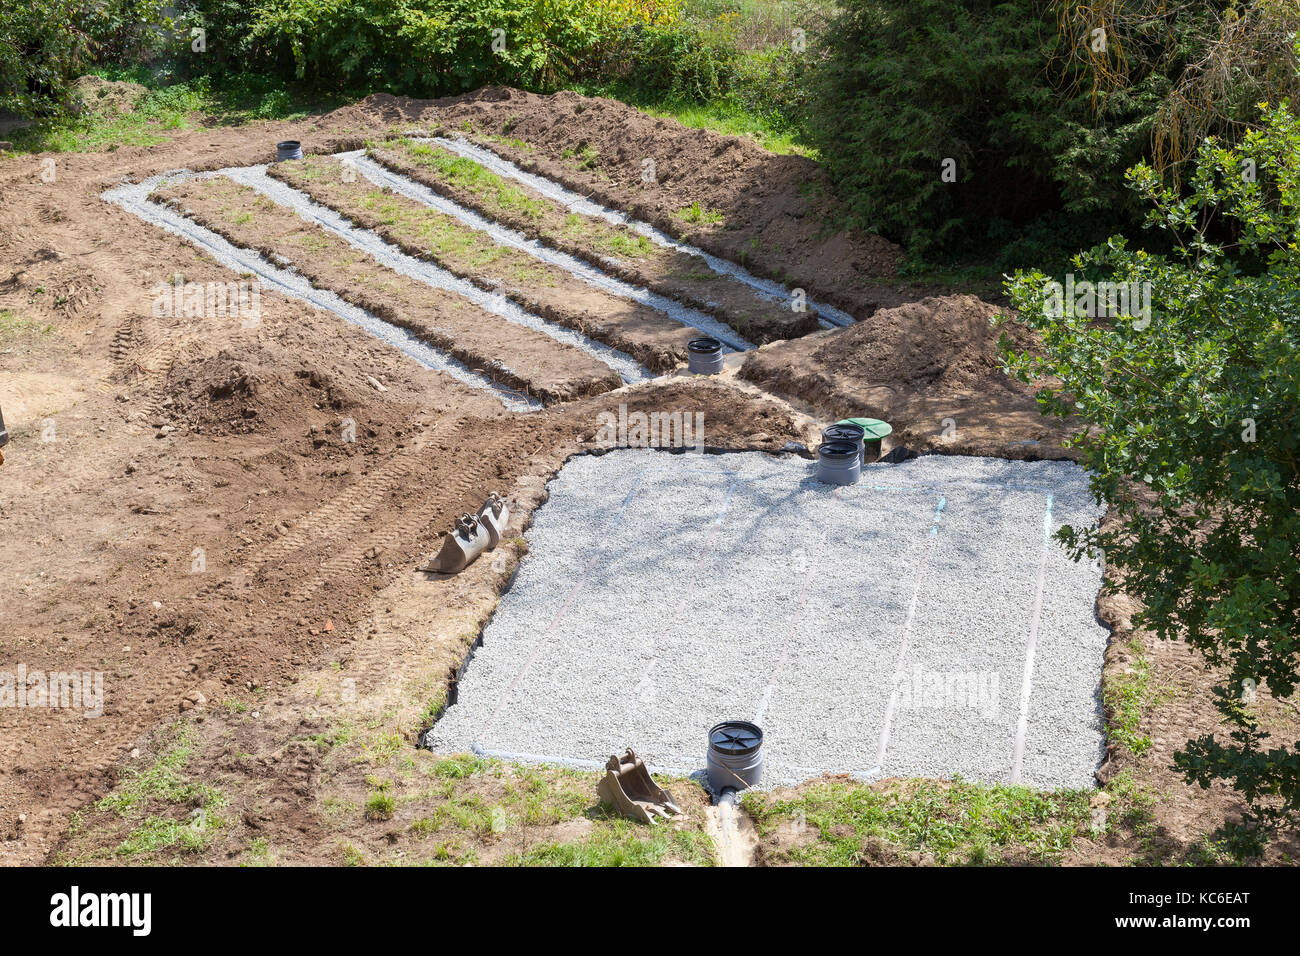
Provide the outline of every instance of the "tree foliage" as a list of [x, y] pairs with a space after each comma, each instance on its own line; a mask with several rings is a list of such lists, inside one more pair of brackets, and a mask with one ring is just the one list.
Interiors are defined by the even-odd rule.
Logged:
[[1048, 382], [1039, 399], [1047, 414], [1075, 416], [1085, 427], [1074, 439], [1096, 495], [1121, 521], [1103, 528], [1063, 528], [1060, 539], [1076, 558], [1099, 551], [1143, 609], [1133, 620], [1162, 639], [1186, 641], [1222, 672], [1216, 703], [1233, 730], [1226, 741], [1212, 734], [1190, 741], [1175, 761], [1188, 780], [1206, 786], [1214, 779], [1228, 780], [1249, 799], [1255, 823], [1274, 824], [1300, 814], [1300, 743], [1276, 747], [1261, 729], [1253, 707], [1256, 687], [1284, 699], [1296, 690], [1300, 660], [1300, 142], [1300, 122], [1286, 106], [1265, 110], [1264, 123], [1234, 147], [1209, 140], [1198, 151], [1184, 190], [1172, 187], [1148, 164], [1130, 170], [1129, 183], [1151, 207], [1147, 223], [1165, 233], [1174, 251], [1163, 256], [1136, 249], [1118, 237], [1073, 259], [1079, 281], [1103, 279], [1149, 290], [1150, 314], [1130, 309], [1076, 309], [1087, 297], [1061, 303], [1042, 272], [1016, 273], [1007, 286], [1019, 319], [1037, 330], [1043, 343], [1039, 354], [1008, 351], [1009, 368], [1024, 381]]
[[[1055, 0], [842, 0], [842, 14], [823, 35], [809, 121], [852, 224], [886, 234], [920, 257], [933, 259], [1001, 247], [1015, 265], [1099, 241], [1117, 228], [1136, 233], [1144, 210], [1123, 187], [1124, 171], [1145, 158], [1176, 177], [1192, 146], [1210, 132], [1239, 138], [1259, 98], [1275, 101], [1294, 87], [1294, 53], [1285, 39], [1297, 24], [1297, 0], [1186, 0], [1086, 0], [1078, 4]], [[941, 177], [945, 159], [955, 162], [955, 182]]]
[[28, 117], [58, 111], [68, 105], [70, 84], [88, 68], [96, 64], [133, 62], [158, 47], [170, 22], [162, 13], [161, 0], [101, 0], [89, 3], [76, 0], [48, 0], [39, 4], [26, 0], [0, 0], [0, 108]]

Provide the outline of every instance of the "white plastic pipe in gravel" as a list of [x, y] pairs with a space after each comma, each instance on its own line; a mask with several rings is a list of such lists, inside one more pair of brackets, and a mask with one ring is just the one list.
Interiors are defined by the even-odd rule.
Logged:
[[[743, 283], [773, 301], [790, 302], [790, 290], [780, 283], [755, 276], [739, 265], [710, 254], [695, 246], [676, 240], [649, 224], [602, 205], [547, 178], [527, 172], [495, 153], [459, 137], [452, 139], [437, 137], [410, 137], [415, 140], [430, 142], [477, 162], [497, 174], [523, 183], [578, 214], [604, 219], [612, 224], [626, 226], [661, 246], [701, 258], [710, 270]], [[814, 310], [825, 327], [850, 325], [856, 321], [850, 314], [832, 306], [809, 299], [806, 304]]]
[[212, 231], [200, 226], [172, 209], [148, 201], [148, 196], [165, 181], [191, 178], [193, 174], [180, 170], [151, 177], [138, 184], [127, 183], [104, 192], [101, 198], [120, 206], [143, 220], [181, 237], [205, 252], [226, 268], [255, 275], [269, 288], [333, 313], [393, 346], [426, 368], [446, 373], [466, 385], [491, 391], [509, 411], [524, 412], [538, 410], [543, 406], [532, 398], [503, 387], [474, 371], [444, 352], [422, 341], [406, 330], [395, 326], [345, 301], [331, 292], [314, 287], [299, 273], [273, 265], [257, 252], [235, 246]]
[[751, 453], [701, 457], [628, 450], [574, 459], [558, 474], [528, 533], [529, 551], [489, 625], [459, 687], [458, 699], [426, 736], [426, 745], [438, 752], [476, 751], [515, 759], [592, 766], [629, 746], [656, 768], [691, 773], [704, 768], [708, 727], [728, 717], [755, 720], [765, 729], [765, 784], [795, 782], [830, 770], [870, 778], [898, 775], [1022, 783], [1045, 788], [1090, 786], [1104, 749], [1099, 684], [1108, 631], [1093, 616], [1101, 572], [1095, 564], [1073, 562], [1043, 535], [1066, 523], [1087, 527], [1100, 518], [1083, 470], [1073, 463], [928, 456], [898, 464], [869, 464], [859, 485], [834, 488], [815, 481], [813, 462]]
[[518, 249], [537, 259], [564, 269], [580, 280], [607, 293], [649, 306], [681, 324], [698, 330], [721, 341], [729, 351], [753, 350], [754, 345], [727, 325], [704, 313], [669, 298], [622, 281], [573, 256], [555, 250], [518, 232], [487, 219], [405, 176], [398, 174], [371, 160], [359, 150], [336, 154], [341, 161], [354, 166], [370, 181], [446, 214], [473, 228], [487, 233], [496, 243]]
[[511, 323], [532, 329], [593, 356], [617, 372], [625, 383], [640, 382], [652, 377], [649, 371], [625, 353], [568, 328], [551, 324], [523, 309], [503, 296], [489, 293], [430, 262], [406, 254], [371, 230], [361, 228], [335, 210], [315, 202], [306, 194], [267, 174], [265, 164], [249, 167], [227, 168], [210, 175], [222, 175], [252, 188], [278, 204], [293, 209], [300, 217], [337, 235], [384, 266], [439, 290], [459, 295]]

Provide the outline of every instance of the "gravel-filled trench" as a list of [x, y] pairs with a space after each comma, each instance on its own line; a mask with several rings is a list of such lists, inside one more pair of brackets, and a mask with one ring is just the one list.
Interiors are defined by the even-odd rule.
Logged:
[[1072, 463], [935, 456], [867, 466], [860, 484], [836, 489], [815, 481], [813, 464], [798, 456], [669, 454], [646, 449], [575, 458], [560, 471], [527, 536], [530, 548], [458, 687], [458, 699], [425, 738], [439, 752], [468, 751], [573, 764], [597, 763], [630, 745], [655, 768], [690, 773], [704, 768], [707, 729], [726, 717], [756, 720], [765, 729], [765, 783], [792, 783], [825, 772], [846, 772], [867, 778], [915, 775], [1044, 786], [1088, 787], [1104, 750], [1099, 684], [1107, 631], [1093, 614], [1102, 571], [1093, 562], [1072, 562], [1048, 535], [1062, 524], [1091, 525], [1102, 513], [1088, 492], [1086, 472]]

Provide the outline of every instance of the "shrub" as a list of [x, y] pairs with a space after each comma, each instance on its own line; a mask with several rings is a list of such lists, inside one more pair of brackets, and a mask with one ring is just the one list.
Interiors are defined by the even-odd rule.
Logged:
[[[1069, 64], [1054, 66], [1061, 44], [1048, 3], [1032, 0], [845, 0], [841, 15], [822, 35], [810, 128], [853, 224], [879, 231], [908, 245], [917, 254], [945, 253], [974, 244], [1009, 240], [1017, 228], [1063, 208], [1080, 213], [1122, 205], [1126, 198], [1120, 186], [1123, 169], [1140, 159], [1155, 101], [1151, 76], [1135, 83], [1106, 102], [1097, 117], [1087, 96], [1058, 94], [1074, 77]], [[955, 183], [941, 178], [945, 160], [955, 161]]]
[[[1049, 414], [1077, 416], [1084, 428], [1073, 441], [1091, 475], [1092, 492], [1122, 520], [1106, 530], [1063, 527], [1059, 538], [1075, 558], [1099, 551], [1143, 607], [1133, 620], [1163, 640], [1183, 639], [1224, 673], [1215, 691], [1218, 708], [1232, 728], [1228, 742], [1210, 734], [1190, 742], [1174, 759], [1187, 780], [1207, 787], [1215, 778], [1229, 781], [1248, 799], [1253, 824], [1276, 825], [1300, 814], [1300, 746], [1268, 748], [1251, 704], [1257, 684], [1282, 699], [1295, 691], [1300, 661], [1300, 440], [1296, 426], [1300, 402], [1300, 121], [1284, 106], [1266, 111], [1262, 130], [1249, 133], [1237, 148], [1209, 140], [1199, 149], [1183, 195], [1144, 163], [1128, 174], [1136, 193], [1154, 208], [1147, 221], [1168, 234], [1173, 251], [1165, 256], [1132, 249], [1118, 237], [1073, 260], [1084, 275], [1150, 291], [1149, 311], [1133, 307], [1081, 315], [1040, 272], [1016, 274], [1007, 285], [1012, 305], [1042, 337], [1041, 355], [1009, 352], [1009, 367], [1020, 379], [1049, 382], [1039, 401]], [[1209, 222], [1223, 223], [1232, 241], [1218, 244], [1206, 230]]]
[[28, 118], [57, 112], [68, 105], [70, 83], [86, 69], [97, 64], [124, 63], [150, 54], [163, 42], [162, 37], [171, 22], [162, 16], [160, 0], [109, 0], [96, 4], [79, 3], [74, 0], [51, 0], [37, 5], [27, 0], [0, 0], [0, 108]]
[[739, 55], [734, 45], [724, 37], [718, 37], [694, 23], [684, 22], [670, 25], [635, 25], [622, 30], [609, 44], [603, 55], [600, 70], [602, 78], [621, 82], [634, 96], [700, 102], [712, 100], [724, 94], [733, 83]]
[[647, 0], [360, 0], [343, 5], [335, 0], [262, 0], [256, 5], [247, 46], [258, 68], [281, 69], [290, 61], [297, 77], [331, 88], [381, 90], [412, 95], [434, 96], [468, 91], [489, 82], [550, 91], [588, 72], [601, 47], [627, 25], [658, 22], [661, 7]]

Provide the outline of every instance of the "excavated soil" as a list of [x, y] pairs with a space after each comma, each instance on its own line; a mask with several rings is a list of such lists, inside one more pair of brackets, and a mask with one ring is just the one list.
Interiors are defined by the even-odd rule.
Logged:
[[739, 377], [807, 406], [814, 414], [829, 420], [862, 416], [890, 421], [895, 430], [890, 442], [916, 452], [983, 455], [1025, 459], [1074, 457], [1059, 444], [1067, 433], [1040, 414], [1031, 389], [1009, 378], [1002, 370], [998, 341], [1003, 331], [1023, 347], [1030, 344], [1021, 327], [1010, 322], [995, 329], [989, 321], [1002, 311], [970, 295], [935, 297], [880, 311], [848, 328], [830, 330], [761, 348], [747, 356]]
[[[703, 412], [709, 445], [770, 450], [815, 441], [816, 427], [833, 414], [879, 412], [919, 446], [947, 402], [963, 437], [981, 412], [989, 432], [971, 450], [1040, 433], [992, 420], [1029, 414], [1028, 398], [989, 374], [987, 341], [965, 356], [956, 345], [984, 307], [925, 308], [950, 335], [890, 340], [890, 319], [769, 347], [751, 359], [755, 372], [786, 354], [792, 382], [821, 348], [854, 406], [830, 408], [838, 392], [780, 388], [826, 411], [814, 422], [754, 382], [670, 377], [520, 415], [507, 414], [493, 394], [428, 370], [360, 328], [299, 301], [264, 291], [259, 322], [157, 313], [159, 287], [238, 279], [186, 242], [99, 198], [107, 187], [175, 169], [210, 170], [270, 161], [276, 140], [299, 139], [318, 154], [346, 150], [412, 122], [514, 137], [531, 149], [493, 141], [494, 148], [707, 248], [867, 317], [878, 307], [921, 298], [889, 275], [898, 250], [872, 237], [821, 234], [829, 207], [808, 161], [765, 154], [751, 142], [683, 128], [608, 101], [491, 89], [443, 102], [375, 97], [331, 114], [297, 121], [182, 130], [160, 146], [5, 158], [0, 172], [0, 401], [11, 436], [0, 471], [0, 579], [6, 582], [0, 670], [101, 671], [105, 713], [89, 719], [76, 710], [0, 707], [0, 861], [388, 863], [497, 860], [505, 842], [524, 853], [533, 839], [568, 839], [601, 822], [579, 804], [568, 823], [455, 825], [455, 847], [440, 839], [437, 819], [407, 818], [407, 804], [451, 778], [415, 741], [444, 704], [448, 684], [527, 545], [519, 536], [566, 456], [593, 447], [603, 411]], [[1153, 710], [1154, 754], [1113, 759], [1165, 797], [1152, 811], [1158, 835], [1183, 848], [1240, 805], [1231, 793], [1185, 787], [1167, 771], [1168, 749], [1209, 722], [1199, 665], [1173, 648], [1153, 658], [1159, 674], [1185, 675], [1189, 695]], [[453, 519], [495, 489], [511, 495], [515, 515], [500, 553], [445, 581], [415, 571]], [[158, 835], [174, 824], [192, 829], [211, 816], [205, 839], [150, 848], [123, 829]], [[682, 226], [675, 213], [694, 202], [723, 213], [721, 224]], [[894, 345], [842, 361], [832, 344], [857, 336]], [[178, 729], [191, 741], [162, 775], [146, 773]], [[376, 792], [399, 795], [396, 817], [369, 809]], [[896, 405], [861, 390], [884, 383], [908, 392]], [[475, 784], [464, 799], [519, 792], [509, 785]], [[662, 860], [689, 860], [687, 831]], [[658, 181], [641, 184], [644, 157], [655, 157]], [[582, 170], [572, 158], [594, 150], [600, 161]], [[1097, 856], [1123, 859], [1124, 843]]]

